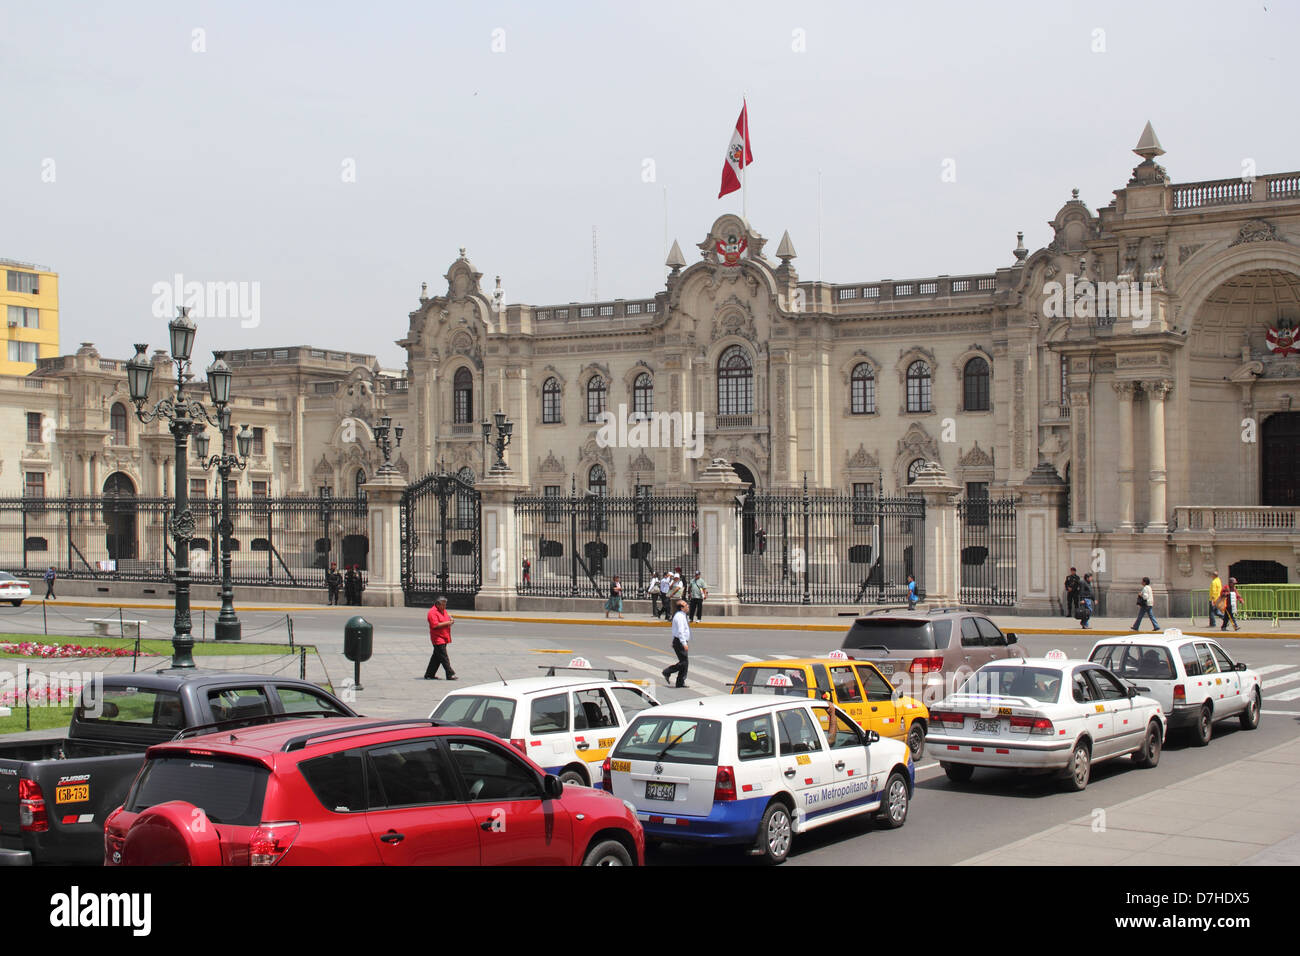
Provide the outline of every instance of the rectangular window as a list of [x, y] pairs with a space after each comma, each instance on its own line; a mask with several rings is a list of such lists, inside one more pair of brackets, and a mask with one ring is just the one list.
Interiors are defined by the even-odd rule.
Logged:
[[545, 523], [559, 523], [561, 519], [561, 487], [549, 485], [544, 487], [544, 506], [543, 511]]
[[24, 487], [24, 493], [25, 497], [34, 498], [41, 498], [45, 497], [45, 474], [42, 472], [28, 472], [25, 474]]
[[966, 482], [966, 525], [971, 526], [985, 526], [989, 525], [990, 503], [988, 482]]
[[38, 276], [33, 273], [20, 272], [9, 270], [7, 274], [7, 291], [29, 294], [36, 294], [38, 290]]
[[227, 480], [226, 485], [228, 495], [232, 500], [236, 498], [238, 494], [238, 481], [232, 478]]
[[27, 430], [27, 442], [30, 444], [38, 444], [42, 443], [42, 427], [43, 417], [41, 413], [37, 412], [38, 413], [26, 412]]
[[868, 525], [872, 523], [871, 500], [874, 496], [874, 483], [853, 483], [852, 487], [853, 493], [853, 525]]
[[39, 312], [37, 308], [9, 305], [7, 319], [9, 327], [39, 328]]
[[253, 428], [252, 455], [261, 456], [265, 455], [265, 432], [264, 428], [258, 427]]
[[207, 480], [199, 478], [191, 478], [189, 481], [189, 496], [191, 500], [202, 500], [207, 498]]
[[10, 341], [8, 345], [8, 361], [36, 364], [38, 356], [38, 343]]
[[251, 483], [252, 487], [251, 490], [253, 498], [265, 498], [269, 497], [269, 482], [264, 480], [253, 480]]

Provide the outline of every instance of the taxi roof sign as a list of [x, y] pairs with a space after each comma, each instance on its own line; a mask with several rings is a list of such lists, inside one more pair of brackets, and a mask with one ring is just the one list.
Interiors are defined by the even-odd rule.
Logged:
[[1053, 649], [1045, 654], [1044, 657], [1047, 660], [1063, 660], [1067, 659], [1067, 655], [1062, 651], [1058, 649]]
[[782, 674], [776, 674], [769, 677], [766, 682], [766, 686], [783, 687], [792, 687], [793, 683], [789, 676]]
[[1170, 628], [1166, 628], [1163, 632], [1163, 637], [1167, 640], [1175, 641], [1183, 638], [1183, 633], [1180, 628], [1172, 627]]
[[828, 659], [835, 660], [848, 660], [848, 656], [842, 649], [836, 649], [829, 652]]
[[580, 669], [591, 669], [591, 665], [589, 661], [581, 657], [573, 657], [570, 661], [568, 665], [569, 668]]

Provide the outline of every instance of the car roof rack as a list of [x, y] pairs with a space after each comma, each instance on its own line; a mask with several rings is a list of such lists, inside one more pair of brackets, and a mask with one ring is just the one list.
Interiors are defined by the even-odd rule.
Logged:
[[556, 675], [556, 671], [576, 671], [589, 673], [594, 671], [605, 670], [608, 674], [608, 679], [612, 681], [619, 681], [618, 673], [627, 673], [627, 669], [580, 667], [548, 665], [538, 665], [538, 668], [546, 671], [545, 676], [551, 677]]
[[313, 740], [330, 736], [358, 735], [383, 728], [406, 726], [424, 726], [435, 727], [456, 726], [450, 722], [428, 718], [408, 718], [383, 720], [341, 728], [325, 729], [291, 738], [283, 744], [281, 751], [286, 753], [302, 749]]
[[910, 610], [905, 606], [887, 606], [874, 608], [864, 611], [861, 616], [870, 616], [878, 614]]
[[927, 609], [926, 614], [935, 614], [957, 612], [963, 612], [976, 613], [975, 609], [968, 606], [941, 606]]
[[294, 719], [302, 717], [344, 717], [348, 716], [335, 711], [312, 710], [291, 713], [252, 715], [195, 725], [178, 731], [170, 740], [177, 741], [211, 732], [270, 723], [281, 720]]

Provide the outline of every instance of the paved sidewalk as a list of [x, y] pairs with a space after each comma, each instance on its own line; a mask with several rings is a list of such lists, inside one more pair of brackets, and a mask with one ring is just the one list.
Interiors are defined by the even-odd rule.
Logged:
[[1078, 819], [956, 864], [975, 866], [1119, 865], [1161, 866], [1300, 865], [1300, 740], [1294, 740], [1254, 755]]

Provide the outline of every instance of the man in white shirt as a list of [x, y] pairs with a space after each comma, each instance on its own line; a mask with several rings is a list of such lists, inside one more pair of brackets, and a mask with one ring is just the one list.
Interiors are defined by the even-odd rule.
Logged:
[[676, 688], [686, 688], [685, 681], [689, 664], [688, 655], [690, 632], [687, 610], [688, 606], [686, 600], [678, 600], [672, 620], [672, 647], [678, 659], [678, 663], [667, 668], [662, 671], [665, 682], [669, 682], [673, 673], [677, 674]]
[[658, 572], [652, 572], [652, 577], [646, 591], [651, 601], [651, 616], [657, 618], [659, 613], [659, 600], [661, 593], [659, 576]]
[[[660, 601], [665, 620], [670, 620], [672, 615], [672, 611], [670, 603], [669, 594], [671, 586], [671, 572], [665, 571], [660, 573]], [[656, 611], [656, 618], [658, 615], [658, 611]]]

